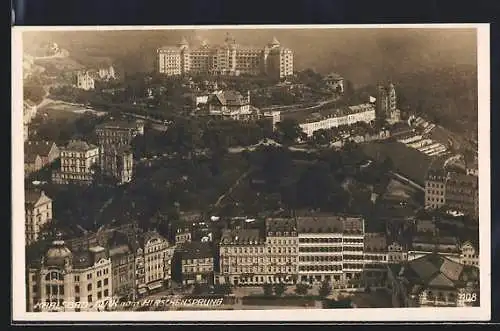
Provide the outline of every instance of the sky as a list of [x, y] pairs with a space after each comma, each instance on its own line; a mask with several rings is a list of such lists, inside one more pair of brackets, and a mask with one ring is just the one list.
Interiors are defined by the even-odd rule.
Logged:
[[156, 47], [177, 44], [183, 36], [193, 45], [205, 39], [209, 44], [222, 43], [228, 33], [240, 44], [262, 47], [276, 37], [284, 47], [288, 47], [294, 51], [295, 70], [310, 68], [322, 73], [336, 72], [349, 79], [356, 85], [372, 84], [380, 80], [389, 80], [392, 76], [436, 68], [454, 68], [466, 65], [476, 67], [476, 31], [472, 29], [415, 29], [351, 28], [323, 29], [252, 29], [246, 30], [226, 29], [217, 29], [134, 31], [107, 31], [25, 32], [23, 37], [25, 50], [30, 53], [40, 42], [53, 41], [70, 52], [85, 52], [89, 55], [108, 56], [126, 67], [128, 71], [144, 71], [151, 70], [154, 63]]

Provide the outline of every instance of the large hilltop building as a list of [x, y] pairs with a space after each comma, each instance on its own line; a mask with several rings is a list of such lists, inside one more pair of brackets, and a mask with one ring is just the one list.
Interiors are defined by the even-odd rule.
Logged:
[[93, 167], [99, 160], [99, 147], [87, 143], [79, 140], [73, 140], [66, 146], [61, 148], [60, 157], [60, 170], [53, 173], [52, 180], [54, 183], [63, 184], [75, 183], [82, 184], [89, 184], [92, 182], [94, 175], [94, 171]]
[[293, 75], [293, 50], [282, 46], [275, 37], [271, 43], [263, 47], [253, 47], [240, 45], [233, 39], [228, 36], [223, 45], [210, 45], [203, 43], [198, 47], [191, 47], [184, 38], [177, 46], [168, 46], [162, 47], [157, 50], [157, 71], [168, 76], [186, 74], [233, 75], [247, 74], [248, 75], [257, 75], [264, 74], [277, 79], [281, 79]]

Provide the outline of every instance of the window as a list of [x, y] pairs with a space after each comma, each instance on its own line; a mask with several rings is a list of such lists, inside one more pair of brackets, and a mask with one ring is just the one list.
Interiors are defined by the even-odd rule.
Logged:
[[102, 297], [102, 293], [100, 290], [97, 294], [97, 299], [101, 299]]
[[100, 288], [101, 288], [102, 283], [100, 279], [97, 283], [97, 287]]
[[74, 276], [74, 280], [75, 282], [79, 282], [79, 276]]
[[90, 304], [92, 301], [92, 295], [88, 295], [87, 300]]
[[80, 291], [80, 289], [78, 285], [76, 285], [75, 288], [75, 293], [79, 293]]
[[90, 282], [87, 287], [87, 291], [91, 291], [92, 289], [92, 285]]
[[108, 289], [105, 289], [104, 291], [104, 295], [105, 297], [109, 296], [109, 292]]
[[80, 302], [80, 297], [78, 296], [75, 297], [75, 302], [78, 302], [76, 303]]
[[93, 279], [92, 278], [92, 274], [90, 273], [88, 274], [87, 275], [87, 280]]

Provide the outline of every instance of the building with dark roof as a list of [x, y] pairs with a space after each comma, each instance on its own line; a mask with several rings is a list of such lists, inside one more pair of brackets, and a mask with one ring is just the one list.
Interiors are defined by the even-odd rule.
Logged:
[[388, 256], [387, 247], [388, 249], [386, 233], [365, 233], [364, 244], [364, 256], [363, 279], [363, 284], [370, 287], [383, 287], [387, 271]]
[[210, 243], [206, 242], [186, 242], [186, 243], [179, 245], [174, 252], [173, 265], [176, 269], [172, 271], [177, 281], [185, 285], [202, 284], [214, 284], [214, 252]]
[[60, 154], [60, 150], [54, 142], [48, 141], [27, 141], [24, 143], [25, 169], [25, 175], [28, 175], [34, 172], [38, 171], [44, 167], [52, 163], [58, 158]]
[[270, 282], [270, 260], [268, 257], [268, 250], [266, 246], [266, 238], [260, 234], [259, 229], [236, 229], [230, 230], [228, 229], [223, 231], [219, 245], [220, 265], [220, 274], [216, 275], [215, 282], [236, 285], [258, 285]]
[[[393, 305], [396, 307], [458, 307], [479, 305], [479, 269], [474, 266], [466, 266], [442, 256], [435, 254], [430, 254], [408, 262], [400, 264], [392, 264], [388, 266], [388, 287], [391, 291], [393, 295]], [[465, 298], [471, 298], [466, 302]]]
[[252, 114], [250, 103], [250, 93], [249, 91], [245, 97], [240, 92], [231, 90], [226, 90], [213, 93], [214, 94], [209, 95], [207, 102], [209, 114], [213, 116], [238, 120], [247, 117]]
[[413, 236], [408, 251], [408, 260], [418, 259], [423, 256], [431, 254], [436, 254], [447, 257], [447, 258], [457, 262], [460, 262], [460, 244], [458, 238], [450, 236], [445, 236], [433, 233], [423, 234], [424, 233]]
[[47, 196], [44, 191], [36, 190], [25, 190], [25, 231], [26, 245], [31, 244], [39, 239], [40, 233], [43, 227], [51, 221], [53, 217], [52, 208], [52, 199]]
[[113, 295], [120, 298], [126, 298], [132, 301], [135, 297], [136, 292], [135, 279], [135, 253], [133, 248], [129, 241], [127, 234], [117, 231], [113, 231], [107, 245], [108, 253], [111, 260], [113, 287]]
[[170, 284], [171, 274], [169, 252], [170, 246], [168, 240], [155, 231], [150, 231], [138, 234], [130, 241], [135, 253], [135, 274], [137, 290], [137, 295], [140, 296], [156, 291]]
[[28, 274], [27, 289], [28, 300], [27, 311], [84, 311], [98, 309], [97, 307], [91, 308], [89, 304], [111, 297], [113, 292], [111, 273], [111, 260], [104, 247], [96, 246], [92, 247], [87, 250], [71, 251], [64, 241], [56, 240], [37, 263], [33, 263], [29, 268]]

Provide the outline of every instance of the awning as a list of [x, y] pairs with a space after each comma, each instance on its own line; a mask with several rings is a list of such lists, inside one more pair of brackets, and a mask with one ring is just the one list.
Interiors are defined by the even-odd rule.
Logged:
[[152, 290], [162, 287], [162, 283], [160, 282], [156, 282], [158, 283], [149, 284], [148, 287], [149, 290]]

